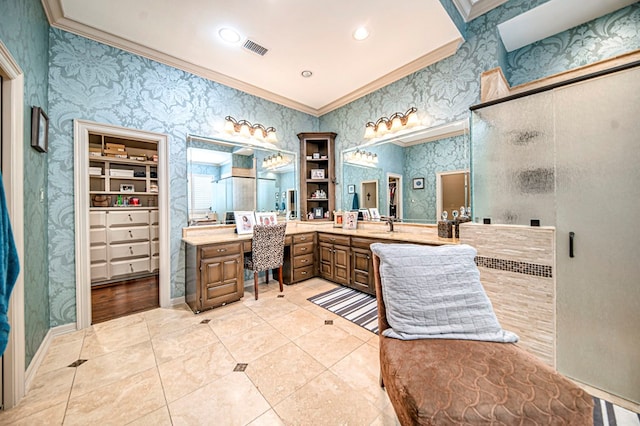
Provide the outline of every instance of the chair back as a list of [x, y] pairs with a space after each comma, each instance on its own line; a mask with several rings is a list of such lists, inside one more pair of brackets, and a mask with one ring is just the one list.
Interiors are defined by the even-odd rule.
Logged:
[[255, 225], [253, 229], [252, 250], [253, 271], [261, 271], [278, 268], [283, 264], [286, 225], [286, 222], [281, 224], [271, 225]]
[[373, 254], [373, 262], [374, 278], [378, 312], [378, 335], [382, 336], [382, 333], [385, 329], [390, 328], [386, 318], [386, 310], [382, 290], [382, 286], [379, 267], [380, 267], [380, 260], [377, 255]]

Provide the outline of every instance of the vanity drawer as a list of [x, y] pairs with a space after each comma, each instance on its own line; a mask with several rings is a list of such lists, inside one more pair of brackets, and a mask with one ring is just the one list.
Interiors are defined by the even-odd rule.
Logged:
[[93, 228], [106, 227], [106, 212], [100, 211], [98, 212], [90, 212], [90, 228]]
[[159, 253], [159, 243], [158, 241], [154, 241], [152, 242], [151, 243], [151, 255], [158, 255]]
[[129, 226], [134, 225], [149, 225], [149, 211], [122, 211], [120, 212], [110, 212], [107, 216], [107, 223], [109, 227]]
[[134, 257], [149, 256], [149, 242], [138, 242], [140, 243], [120, 244], [115, 244], [110, 246], [110, 259], [127, 258]]
[[104, 228], [99, 228], [97, 229], [91, 229], [90, 232], [90, 241], [91, 245], [97, 245], [106, 244], [107, 240], [106, 235], [106, 229]]
[[159, 222], [159, 214], [158, 210], [151, 210], [149, 213], [149, 223], [153, 225], [157, 225]]
[[158, 240], [159, 238], [159, 229], [157, 225], [153, 225], [149, 227], [150, 239], [151, 240]]
[[99, 245], [95, 246], [90, 247], [90, 255], [91, 263], [95, 263], [106, 262], [107, 258], [107, 246], [105, 245]]
[[150, 268], [152, 272], [155, 271], [159, 270], [159, 257], [158, 255], [154, 255], [151, 259], [151, 268]]
[[293, 267], [295, 268], [299, 268], [308, 266], [313, 265], [313, 253], [309, 253], [309, 254], [294, 257], [293, 262]]
[[313, 265], [312, 265], [301, 268], [295, 268], [293, 272], [293, 282], [296, 282], [310, 278], [314, 276], [313, 269]]
[[201, 247], [200, 257], [203, 259], [215, 257], [223, 255], [239, 253], [243, 252], [242, 251], [242, 243], [230, 243], [226, 244], [222, 244], [210, 245]]
[[325, 242], [338, 245], [350, 246], [350, 238], [349, 236], [345, 236], [333, 234], [319, 234], [319, 241], [321, 242]]
[[105, 280], [108, 278], [107, 271], [107, 263], [102, 263], [92, 264], [91, 267], [91, 281], [94, 281]]
[[149, 272], [150, 268], [150, 261], [149, 257], [145, 257], [147, 258], [134, 259], [127, 261], [121, 261], [111, 262], [110, 266], [111, 272], [111, 277], [113, 278], [117, 276], [135, 273]]
[[295, 244], [300, 243], [313, 242], [314, 240], [314, 233], [306, 233], [304, 234], [297, 234], [293, 235], [293, 243]]
[[121, 228], [111, 229], [109, 233], [110, 237], [110, 243], [123, 243], [133, 241], [149, 241], [149, 226], [141, 226], [139, 227]]
[[370, 245], [374, 243], [380, 242], [384, 242], [379, 240], [369, 238], [355, 237], [351, 237], [351, 247], [361, 248], [366, 249], [370, 249]]
[[294, 244], [293, 247], [293, 256], [299, 256], [313, 253], [314, 244], [312, 240], [311, 242], [306, 243]]

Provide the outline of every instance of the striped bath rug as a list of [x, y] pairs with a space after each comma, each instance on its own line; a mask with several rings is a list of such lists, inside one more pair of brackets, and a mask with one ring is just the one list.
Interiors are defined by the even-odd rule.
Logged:
[[378, 330], [377, 309], [377, 303], [375, 297], [347, 287], [339, 287], [309, 298], [308, 300], [372, 332], [377, 334]]
[[[377, 305], [375, 297], [347, 287], [339, 287], [311, 297], [308, 300], [374, 333], [378, 334]], [[640, 426], [640, 414], [630, 411], [599, 398], [593, 397], [594, 403], [594, 426]]]

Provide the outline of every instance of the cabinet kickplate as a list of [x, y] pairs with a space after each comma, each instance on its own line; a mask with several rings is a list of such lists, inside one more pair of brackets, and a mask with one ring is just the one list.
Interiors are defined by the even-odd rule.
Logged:
[[244, 372], [246, 369], [248, 365], [247, 363], [238, 363], [234, 368], [233, 372]]
[[333, 320], [326, 320], [324, 321], [325, 325], [333, 325]]
[[77, 367], [88, 361], [85, 359], [79, 359], [67, 366], [70, 367]]

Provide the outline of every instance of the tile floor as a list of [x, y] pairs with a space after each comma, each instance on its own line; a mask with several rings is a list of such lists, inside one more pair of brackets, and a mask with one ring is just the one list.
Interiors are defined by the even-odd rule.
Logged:
[[[322, 279], [312, 279], [292, 286], [285, 286], [285, 297], [278, 298], [277, 281], [260, 288], [260, 300], [255, 301], [249, 287], [241, 301], [196, 315], [185, 305], [169, 309], [157, 309], [98, 324], [88, 329], [55, 338], [26, 396], [17, 407], [0, 414], [0, 425], [88, 425], [260, 425], [399, 425], [385, 391], [379, 387], [378, 339], [376, 335], [309, 302], [307, 298], [336, 286]], [[245, 372], [233, 371], [238, 363], [247, 363]], [[88, 360], [75, 368], [68, 366], [79, 359]], [[333, 319], [333, 325], [324, 325], [327, 319]]]

